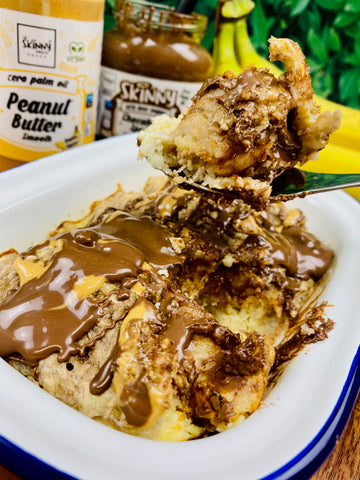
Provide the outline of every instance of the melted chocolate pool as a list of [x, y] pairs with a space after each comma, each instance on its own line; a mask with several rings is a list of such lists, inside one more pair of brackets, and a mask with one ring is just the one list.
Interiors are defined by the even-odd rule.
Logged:
[[126, 213], [119, 213], [100, 224], [90, 227], [82, 228], [54, 237], [43, 244], [22, 254], [23, 262], [19, 261], [19, 267], [25, 270], [39, 268], [39, 264], [24, 260], [28, 255], [35, 254], [39, 248], [45, 248], [54, 240], [61, 243], [61, 249], [55, 253], [48, 264], [40, 268], [40, 275], [30, 273], [30, 280], [25, 280], [18, 291], [0, 307], [0, 355], [4, 357], [14, 354], [20, 354], [28, 363], [34, 363], [55, 352], [59, 352], [58, 361], [67, 361], [71, 355], [84, 354], [77, 343], [98, 321], [102, 313], [101, 303], [90, 293], [95, 293], [105, 281], [116, 282], [129, 288], [136, 280], [145, 262], [156, 269], [166, 268], [180, 262], [179, 258], [172, 250], [167, 233], [164, 229], [147, 217], [136, 218]]

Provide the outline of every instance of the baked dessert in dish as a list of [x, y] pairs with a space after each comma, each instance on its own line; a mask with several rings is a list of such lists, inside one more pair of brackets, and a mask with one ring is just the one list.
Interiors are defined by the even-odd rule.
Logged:
[[91, 418], [124, 432], [152, 439], [173, 441], [193, 439], [223, 431], [240, 422], [258, 408], [274, 369], [287, 360], [305, 344], [325, 338], [333, 323], [324, 316], [323, 306], [305, 308], [332, 261], [333, 251], [306, 231], [304, 215], [298, 210], [289, 210], [282, 204], [271, 205], [267, 211], [255, 212], [240, 200], [207, 195], [182, 189], [159, 176], [148, 180], [142, 193], [126, 193], [121, 191], [94, 205], [89, 216], [77, 222], [64, 222], [44, 243], [32, 247], [20, 255], [13, 251], [3, 254], [0, 259], [0, 353], [11, 365], [52, 395]]
[[16, 369], [49, 393], [89, 417], [123, 432], [154, 440], [180, 441], [198, 438], [221, 432], [241, 422], [257, 409], [272, 380], [305, 344], [325, 339], [334, 323], [325, 316], [325, 304], [315, 305], [314, 298], [326, 279], [335, 253], [308, 231], [303, 213], [279, 203], [267, 204], [271, 180], [285, 169], [312, 157], [325, 146], [329, 135], [338, 126], [339, 114], [321, 113], [313, 103], [308, 71], [301, 53], [291, 41], [271, 39], [271, 57], [284, 60], [287, 72], [279, 81], [263, 70], [249, 69], [237, 78], [228, 73], [205, 82], [188, 111], [176, 120], [161, 116], [147, 129], [139, 134], [140, 152], [156, 167], [180, 170], [212, 187], [245, 190], [245, 199], [181, 187], [181, 183], [162, 177], [149, 178], [141, 192], [124, 192], [121, 188], [112, 195], [93, 204], [88, 215], [77, 221], [65, 221], [43, 242], [21, 253], [11, 250], [0, 255], [0, 355]]
[[317, 158], [318, 152], [327, 145], [329, 135], [340, 126], [341, 111], [320, 113], [320, 109], [314, 102], [309, 69], [300, 47], [291, 40], [271, 37], [269, 41], [270, 59], [283, 61], [286, 71], [277, 79], [265, 69], [251, 67], [237, 76], [228, 72], [206, 81], [193, 99], [192, 104], [184, 113], [176, 118], [163, 115], [154, 118], [152, 124], [138, 135], [139, 158], [148, 160], [152, 166], [174, 176], [178, 182], [186, 180], [213, 188], [236, 191], [242, 199], [254, 206], [263, 207], [269, 199], [271, 192], [271, 182], [285, 170]]

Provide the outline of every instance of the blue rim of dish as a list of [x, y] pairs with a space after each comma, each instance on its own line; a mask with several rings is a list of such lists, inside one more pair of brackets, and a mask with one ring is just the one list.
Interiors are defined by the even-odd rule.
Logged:
[[[302, 480], [309, 477], [321, 466], [333, 449], [344, 429], [349, 419], [360, 389], [360, 347], [359, 347], [350, 367], [349, 373], [338, 400], [330, 416], [320, 431], [308, 445], [296, 456], [281, 468], [262, 478], [259, 480]], [[76, 480], [76, 478], [64, 473], [22, 449], [0, 435], [0, 463], [21, 477], [26, 480]]]
[[349, 373], [338, 400], [331, 414], [320, 431], [308, 445], [297, 455], [284, 466], [259, 480], [300, 480], [309, 479], [323, 463], [332, 451], [340, 437], [350, 417], [358, 395], [360, 390], [360, 345], [350, 367]]

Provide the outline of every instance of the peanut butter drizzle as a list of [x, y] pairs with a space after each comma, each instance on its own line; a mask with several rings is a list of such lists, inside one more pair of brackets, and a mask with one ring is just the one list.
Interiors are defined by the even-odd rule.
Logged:
[[[163, 324], [159, 334], [168, 337], [176, 349], [178, 361], [182, 363], [193, 336], [197, 334], [211, 337], [221, 348], [225, 329], [215, 322], [210, 323], [204, 318], [197, 315], [193, 316], [186, 303], [173, 302], [169, 299], [163, 299], [161, 307], [162, 319], [167, 321]], [[119, 397], [119, 403], [128, 423], [138, 427], [146, 425], [153, 412], [150, 391], [151, 391], [145, 369], [140, 367], [139, 374], [134, 382], [122, 384]], [[143, 322], [159, 324], [159, 313], [155, 306], [146, 299], [142, 298], [136, 302], [128, 314], [130, 321], [136, 324]], [[218, 375], [224, 363], [224, 355], [229, 352], [221, 349], [221, 351], [214, 360], [215, 364], [210, 374]], [[135, 338], [129, 330], [126, 335], [130, 338]], [[110, 358], [115, 362], [116, 358], [111, 354]], [[125, 354], [129, 355], [129, 351], [125, 349]], [[138, 361], [142, 361], [139, 356]], [[120, 354], [122, 353], [120, 346]]]
[[[123, 212], [109, 217], [103, 223], [84, 228], [80, 228], [52, 238], [43, 244], [25, 252], [22, 257], [34, 254], [40, 248], [46, 248], [51, 240], [61, 240], [62, 248], [53, 255], [50, 265], [41, 276], [33, 278], [22, 284], [17, 292], [0, 306], [0, 354], [3, 358], [13, 354], [19, 354], [28, 362], [33, 364], [58, 351], [58, 362], [67, 361], [71, 355], [85, 355], [84, 348], [76, 344], [98, 321], [103, 312], [101, 302], [91, 295], [83, 296], [79, 287], [93, 277], [95, 284], [103, 276], [107, 281], [120, 283], [122, 287], [132, 287], [145, 261], [156, 269], [170, 267], [175, 264], [179, 264], [182, 260], [172, 251], [167, 232], [148, 217], [137, 218]], [[87, 291], [91, 293], [91, 288], [86, 284]]]
[[[151, 302], [144, 298], [139, 298], [126, 315], [122, 324], [117, 344], [118, 352], [111, 354], [107, 362], [112, 361], [112, 371], [109, 370], [107, 375], [111, 382], [113, 376], [115, 375], [114, 382], [114, 389], [120, 406], [128, 423], [135, 426], [140, 427], [146, 425], [151, 418], [153, 411], [151, 396], [151, 388], [146, 370], [142, 364], [145, 353], [137, 351], [137, 342], [139, 333], [144, 323], [156, 325], [161, 330], [162, 324], [159, 318], [159, 313], [156, 308]], [[124, 355], [126, 359], [125, 361], [138, 366], [136, 377], [134, 381], [128, 382], [128, 377], [124, 373], [127, 369], [118, 365], [115, 367], [117, 359], [120, 359], [120, 355]], [[95, 378], [91, 385], [92, 389], [95, 385]]]
[[[140, 368], [140, 372], [135, 381], [131, 383], [126, 383], [122, 385], [119, 397], [119, 403], [128, 423], [138, 427], [144, 426], [148, 421], [151, 416], [153, 411], [150, 398], [148, 380], [144, 368]], [[167, 318], [167, 322], [161, 330], [161, 334], [167, 336], [172, 342], [178, 353], [178, 359], [180, 363], [185, 355], [185, 351], [195, 332], [203, 327], [203, 322], [192, 318], [191, 314], [182, 311], [180, 305], [172, 305], [171, 303], [163, 307], [165, 308], [164, 314]], [[116, 359], [122, 352], [121, 347], [115, 346], [114, 350], [111, 354], [98, 374], [91, 383], [90, 391], [94, 394], [98, 394], [104, 391], [103, 386], [112, 380]], [[128, 314], [128, 318], [135, 324], [143, 321], [160, 324], [158, 317], [159, 313], [154, 305], [146, 299], [142, 298], [135, 303]], [[130, 330], [127, 335], [132, 338]], [[125, 349], [127, 355], [130, 352]], [[124, 329], [125, 322], [122, 326]]]

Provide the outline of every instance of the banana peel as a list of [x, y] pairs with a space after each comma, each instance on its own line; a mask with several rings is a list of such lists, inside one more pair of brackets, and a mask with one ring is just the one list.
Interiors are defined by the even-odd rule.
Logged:
[[[230, 69], [235, 73], [239, 73], [250, 66], [268, 69], [274, 76], [279, 77], [283, 72], [280, 68], [258, 54], [255, 49], [248, 34], [247, 23], [247, 16], [255, 6], [251, 0], [220, 0], [218, 4], [216, 23], [216, 37], [214, 45], [214, 54], [215, 74], [221, 74]], [[342, 117], [341, 128], [331, 135], [328, 146], [320, 152], [319, 159], [314, 162], [308, 162], [303, 167], [306, 171], [329, 173], [360, 173], [360, 110], [341, 105], [314, 94], [314, 101], [324, 110], [334, 110], [338, 109], [342, 111]], [[352, 188], [347, 191], [360, 201], [360, 188]]]
[[[325, 149], [319, 152], [319, 157], [317, 160], [308, 162], [301, 167], [306, 171], [312, 172], [333, 173], [359, 173], [360, 169], [360, 153], [356, 150], [338, 145], [330, 142]], [[346, 189], [347, 192], [359, 201], [360, 201], [360, 187]]]
[[243, 69], [238, 63], [235, 53], [235, 23], [233, 22], [219, 24], [219, 31], [214, 39], [213, 53], [214, 63], [214, 74], [218, 75], [223, 73], [227, 70], [231, 70], [236, 74], [240, 74]]

